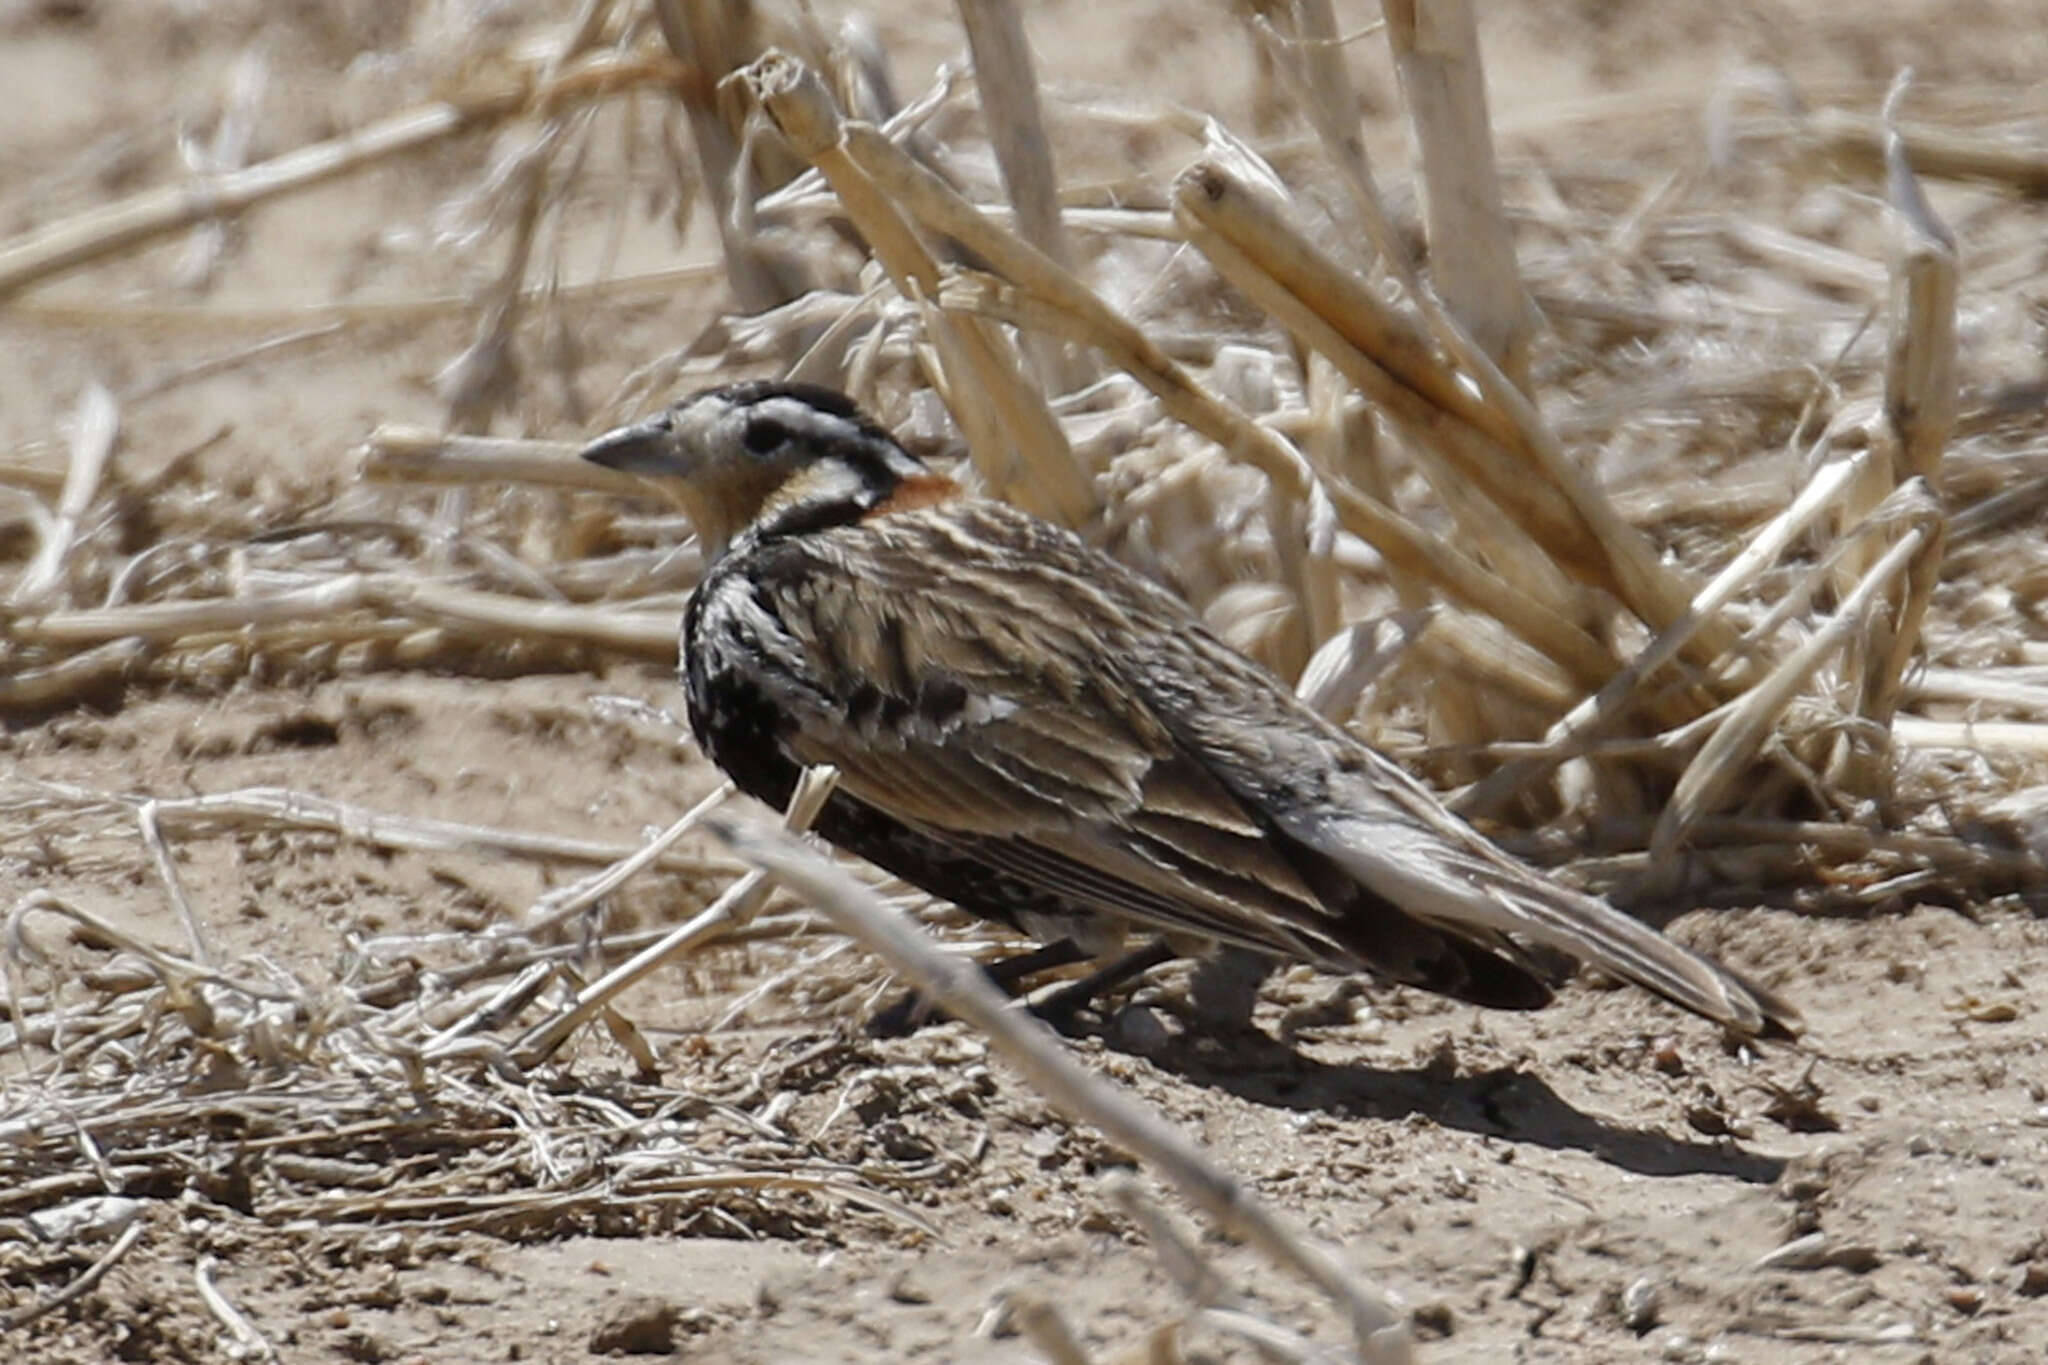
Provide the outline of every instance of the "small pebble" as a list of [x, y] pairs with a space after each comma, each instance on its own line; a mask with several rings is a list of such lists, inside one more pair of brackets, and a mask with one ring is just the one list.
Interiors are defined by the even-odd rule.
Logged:
[[1440, 1300], [1418, 1305], [1410, 1313], [1410, 1324], [1419, 1339], [1426, 1340], [1447, 1338], [1455, 1332], [1455, 1316], [1449, 1304]]
[[915, 1275], [913, 1271], [906, 1269], [898, 1274], [890, 1284], [889, 1297], [899, 1304], [914, 1305], [926, 1305], [934, 1301], [931, 1292]]
[[1839, 1243], [1833, 1241], [1823, 1232], [1815, 1231], [1794, 1239], [1762, 1257], [1753, 1264], [1754, 1269], [1805, 1270], [1833, 1267], [1845, 1269], [1855, 1273], [1867, 1273], [1882, 1264], [1882, 1255], [1872, 1244], [1855, 1242]]
[[1826, 1233], [1815, 1231], [1786, 1243], [1758, 1258], [1751, 1267], [1757, 1270], [1801, 1270], [1818, 1268], [1825, 1263], [1828, 1240]]
[[1691, 1365], [1704, 1359], [1704, 1354], [1694, 1338], [1682, 1331], [1674, 1331], [1662, 1339], [1658, 1348], [1659, 1359]]
[[1173, 1042], [1173, 1033], [1157, 1010], [1142, 1005], [1132, 1005], [1116, 1012], [1110, 1023], [1109, 1042], [1115, 1048], [1140, 1056], [1155, 1057], [1166, 1051]]
[[1638, 1335], [1646, 1334], [1659, 1321], [1660, 1301], [1660, 1288], [1658, 1283], [1647, 1277], [1640, 1277], [1629, 1284], [1621, 1296], [1621, 1311], [1624, 1324]]
[[681, 1314], [675, 1305], [650, 1295], [634, 1295], [623, 1299], [610, 1309], [591, 1334], [587, 1348], [592, 1354], [671, 1355], [677, 1351], [676, 1332]]
[[1730, 1136], [1731, 1128], [1725, 1116], [1716, 1110], [1704, 1104], [1694, 1104], [1687, 1107], [1685, 1117], [1695, 1130], [1709, 1136]]

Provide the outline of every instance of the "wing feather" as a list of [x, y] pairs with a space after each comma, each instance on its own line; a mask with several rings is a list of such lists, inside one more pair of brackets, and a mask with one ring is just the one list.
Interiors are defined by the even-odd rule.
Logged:
[[[1099, 666], [1098, 641], [1073, 627], [1071, 600], [1053, 597], [1045, 579], [981, 579], [970, 561], [943, 583], [894, 582], [882, 603], [861, 588], [872, 529], [851, 528], [783, 552], [821, 557], [752, 579], [761, 609], [782, 626], [782, 655], [793, 663], [774, 703], [794, 724], [782, 742], [796, 763], [835, 765], [846, 794], [1010, 875], [1161, 932], [1217, 939], [1292, 957], [1342, 963], [1332, 916], [1239, 800], [1179, 747], [1141, 699]], [[848, 640], [844, 622], [858, 622], [858, 638]]]
[[[797, 537], [751, 568], [750, 590], [777, 635], [760, 649], [784, 674], [765, 681], [788, 724], [780, 740], [795, 763], [836, 765], [844, 793], [968, 858], [1089, 910], [1342, 969], [1363, 967], [1487, 1004], [1531, 1005], [1549, 998], [1540, 948], [1597, 964], [1695, 1011], [1751, 1033], [1796, 1033], [1798, 1013], [1777, 997], [1605, 905], [1505, 857], [1388, 760], [1298, 704], [1272, 676], [1207, 633], [1171, 595], [1052, 529], [996, 504], [958, 503]], [[903, 574], [904, 563], [945, 564], [945, 576]]]
[[1803, 1026], [1798, 1010], [1766, 988], [1690, 950], [1607, 904], [1513, 860], [1442, 806], [1421, 784], [1365, 744], [1282, 695], [1276, 681], [1212, 638], [1185, 633], [1161, 638], [1184, 657], [1153, 662], [1151, 670], [1190, 671], [1231, 682], [1203, 692], [1154, 693], [1155, 711], [1171, 729], [1201, 745], [1223, 783], [1251, 806], [1267, 812], [1278, 829], [1336, 863], [1376, 897], [1478, 945], [1538, 945], [1607, 970], [1706, 1017], [1753, 1035], [1795, 1036]]

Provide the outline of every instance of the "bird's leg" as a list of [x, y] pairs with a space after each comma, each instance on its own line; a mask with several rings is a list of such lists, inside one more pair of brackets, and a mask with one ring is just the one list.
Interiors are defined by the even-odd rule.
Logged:
[[988, 977], [1007, 992], [1015, 994], [1014, 988], [1024, 979], [1041, 972], [1071, 965], [1087, 960], [1087, 953], [1072, 939], [1064, 938], [1029, 951], [1009, 956], [988, 964], [984, 969]]
[[1096, 998], [1179, 956], [1164, 940], [1153, 940], [1143, 946], [1114, 959], [1099, 969], [1061, 987], [1033, 1005], [1033, 1013], [1063, 1032], [1069, 1032], [1076, 1013], [1090, 1005]]
[[[990, 980], [1007, 994], [1015, 995], [1020, 982], [1036, 974], [1088, 960], [1088, 954], [1071, 939], [1061, 939], [1028, 951], [1004, 957], [983, 967]], [[870, 1019], [866, 1030], [873, 1037], [898, 1037], [907, 1035], [926, 1023], [942, 1017], [934, 1004], [913, 989]]]
[[[1196, 957], [1182, 1013], [1193, 1027], [1210, 1036], [1251, 1030], [1260, 988], [1275, 964], [1265, 955], [1234, 945], [1223, 945]], [[1051, 991], [1033, 1006], [1033, 1012], [1057, 1029], [1070, 1033], [1077, 1031], [1075, 1015], [1102, 995], [1183, 954], [1158, 939], [1113, 960], [1087, 976]]]
[[1236, 945], [1224, 945], [1198, 959], [1190, 980], [1188, 994], [1192, 1015], [1208, 1033], [1250, 1030], [1261, 986], [1274, 967], [1273, 961], [1264, 955]]

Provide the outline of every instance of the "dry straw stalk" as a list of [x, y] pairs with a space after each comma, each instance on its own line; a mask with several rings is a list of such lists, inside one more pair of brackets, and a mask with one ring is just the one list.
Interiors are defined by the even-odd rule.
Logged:
[[602, 58], [537, 85], [516, 84], [410, 110], [329, 141], [306, 147], [257, 165], [150, 190], [36, 230], [0, 245], [0, 302], [47, 278], [202, 223], [238, 213], [271, 198], [322, 183], [524, 111], [548, 112], [612, 96], [637, 87], [674, 82], [683, 73], [673, 62]]
[[[997, 493], [1050, 520], [1073, 527], [1091, 526], [1099, 514], [1097, 498], [1041, 397], [1027, 387], [1014, 349], [996, 330], [971, 317], [954, 322], [936, 314], [931, 332], [946, 363], [939, 386], [969, 437], [977, 468]], [[827, 91], [810, 68], [783, 53], [769, 53], [745, 71], [750, 90], [787, 139], [822, 172], [904, 296], [929, 299], [938, 293], [939, 273], [935, 260], [897, 209], [893, 188], [849, 152], [848, 135], [874, 131], [866, 124], [843, 125]]]
[[1092, 1124], [1115, 1142], [1141, 1156], [1224, 1229], [1254, 1242], [1269, 1258], [1311, 1282], [1347, 1315], [1361, 1360], [1373, 1365], [1394, 1365], [1412, 1359], [1404, 1318], [1382, 1297], [1344, 1270], [1333, 1253], [1309, 1240], [1226, 1171], [1212, 1163], [1198, 1145], [1152, 1111], [1134, 1103], [1083, 1069], [1046, 1025], [1014, 1009], [978, 968], [940, 950], [857, 881], [787, 836], [763, 827], [732, 824], [715, 827], [736, 853], [804, 897], [845, 932], [861, 940], [929, 998], [983, 1033], [1038, 1091], [1069, 1116]]

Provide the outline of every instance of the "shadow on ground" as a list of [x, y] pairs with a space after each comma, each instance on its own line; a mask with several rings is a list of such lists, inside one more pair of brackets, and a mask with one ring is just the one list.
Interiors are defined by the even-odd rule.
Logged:
[[1419, 1114], [1442, 1126], [1557, 1150], [1579, 1150], [1619, 1169], [1651, 1176], [1713, 1175], [1759, 1184], [1772, 1183], [1783, 1173], [1784, 1161], [1742, 1150], [1731, 1142], [1708, 1143], [1676, 1139], [1664, 1133], [1612, 1123], [1576, 1108], [1536, 1074], [1504, 1067], [1461, 1075], [1442, 1063], [1403, 1069], [1323, 1063], [1261, 1033], [1234, 1036], [1221, 1052], [1190, 1035], [1148, 1055], [1148, 1061], [1192, 1083], [1224, 1091], [1253, 1103], [1304, 1112], [1392, 1121]]

